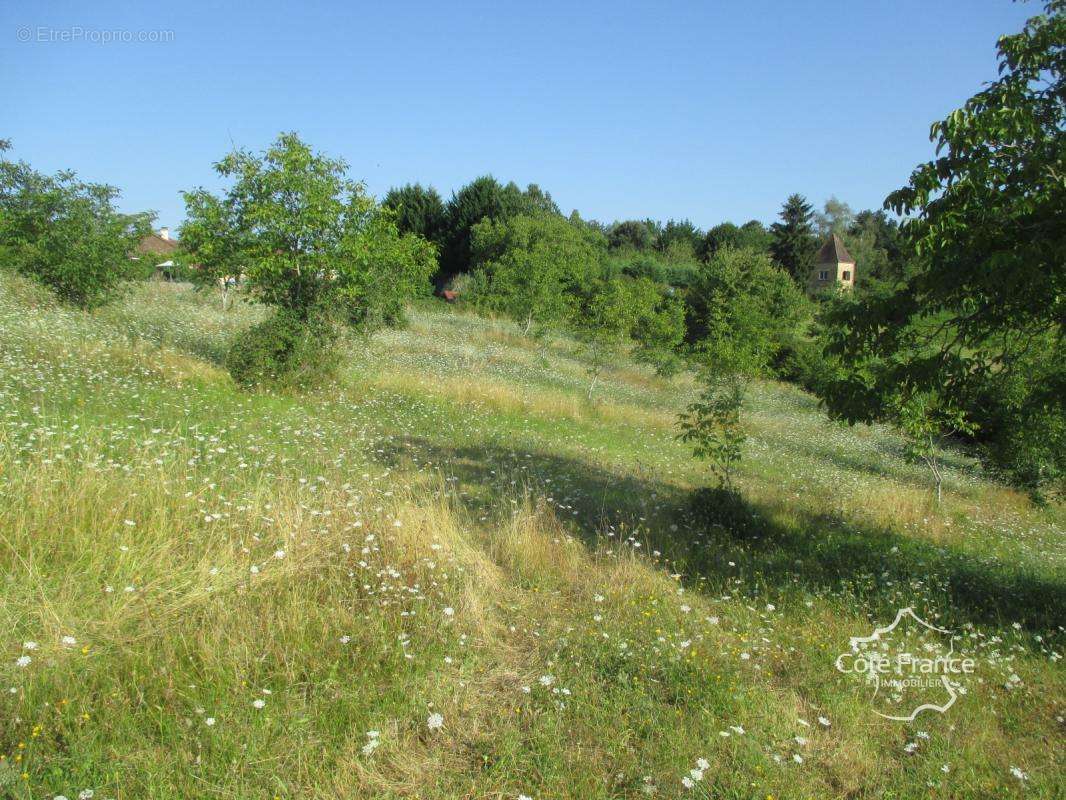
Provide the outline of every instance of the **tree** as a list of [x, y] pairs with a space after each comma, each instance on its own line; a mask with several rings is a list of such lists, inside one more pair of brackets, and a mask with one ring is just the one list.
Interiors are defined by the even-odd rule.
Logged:
[[709, 372], [704, 375], [704, 389], [698, 399], [689, 405], [679, 421], [681, 432], [679, 438], [692, 446], [693, 456], [707, 462], [712, 473], [718, 481], [718, 488], [733, 493], [733, 477], [742, 457], [743, 445], [746, 440], [740, 417], [746, 387], [744, 378], [740, 374], [731, 373]]
[[[829, 348], [842, 360], [843, 374], [827, 388], [825, 399], [831, 413], [850, 422], [884, 419], [898, 393], [906, 400], [934, 391], [953, 406], [968, 408], [984, 387], [1026, 377], [1034, 347], [1044, 352], [1045, 365], [1063, 365], [1063, 321], [1066, 316], [1066, 224], [1066, 137], [1064, 65], [1066, 58], [1066, 1], [1048, 0], [1044, 14], [1029, 19], [1020, 33], [999, 38], [1000, 77], [930, 128], [937, 157], [915, 168], [908, 185], [888, 196], [885, 206], [904, 216], [903, 235], [911, 258], [904, 278], [852, 302], [836, 302], [828, 311]], [[1066, 396], [1046, 397], [1041, 391], [1025, 401], [1043, 404], [1035, 418], [1063, 419]], [[1060, 454], [1048, 464], [1047, 475], [1066, 475], [1066, 456]], [[1016, 453], [1017, 460], [1028, 463], [1030, 454]], [[1055, 449], [1066, 454], [1066, 440]]]
[[584, 301], [573, 316], [572, 327], [578, 338], [583, 343], [588, 366], [586, 371], [590, 379], [586, 398], [591, 401], [603, 369], [607, 364], [616, 359], [628, 342], [636, 321], [636, 307], [630, 286], [623, 278], [603, 279], [592, 284]]
[[503, 186], [490, 174], [475, 179], [454, 193], [446, 208], [446, 231], [443, 238], [441, 265], [438, 281], [442, 282], [455, 275], [471, 270], [475, 265], [472, 261], [471, 243], [473, 227], [484, 220], [502, 221], [518, 215], [534, 215], [538, 214], [559, 215], [559, 210], [548, 193], [535, 184], [530, 184], [524, 192], [513, 182]]
[[700, 257], [705, 260], [710, 258], [720, 249], [727, 247], [735, 249], [747, 248], [765, 252], [769, 252], [771, 241], [770, 234], [758, 220], [752, 220], [739, 227], [731, 222], [722, 223], [710, 229], [702, 241], [698, 250]]
[[807, 302], [786, 273], [772, 262], [767, 254], [751, 249], [721, 249], [699, 270], [687, 294], [688, 341], [698, 347], [704, 347], [710, 339], [744, 336], [748, 346], [756, 348], [759, 354], [758, 363], [768, 364], [782, 344], [808, 315]]
[[786, 201], [780, 214], [781, 221], [771, 224], [772, 243], [770, 248], [775, 261], [790, 274], [799, 285], [805, 285], [808, 279], [817, 247], [812, 228], [812, 207], [800, 194], [792, 194]]
[[685, 305], [680, 295], [668, 286], [643, 278], [633, 282], [634, 321], [630, 334], [636, 343], [635, 360], [652, 365], [660, 376], [668, 377], [682, 370], [683, 362], [680, 355], [685, 335]]
[[434, 188], [416, 183], [390, 189], [382, 203], [384, 207], [392, 210], [395, 214], [396, 225], [401, 233], [415, 234], [439, 246], [443, 245], [446, 228], [446, 213], [444, 204], [439, 194]]
[[[12, 162], [0, 157], [0, 245], [6, 264], [52, 288], [62, 300], [83, 307], [97, 306], [112, 297], [121, 283], [144, 275], [144, 266], [131, 256], [137, 244], [150, 230], [152, 214], [120, 214], [113, 205], [120, 193], [114, 187], [80, 181], [73, 172], [65, 171], [52, 176], [39, 173], [24, 162]], [[0, 154], [8, 149], [9, 143], [4, 141], [0, 143]]]
[[673, 374], [681, 367], [677, 352], [684, 336], [684, 310], [680, 300], [660, 284], [646, 278], [609, 277], [595, 279], [578, 287], [579, 297], [570, 321], [570, 327], [584, 346], [590, 380], [587, 399], [591, 400], [604, 368], [617, 360], [622, 351], [633, 350], [636, 360], [653, 365], [661, 376]]
[[694, 317], [689, 330], [697, 332], [696, 354], [701, 364], [700, 378], [704, 388], [698, 400], [691, 404], [680, 419], [681, 439], [693, 445], [694, 456], [708, 460], [721, 488], [731, 491], [733, 474], [740, 459], [745, 437], [741, 423], [741, 412], [750, 379], [764, 373], [785, 337], [792, 333], [803, 317], [804, 299], [790, 277], [772, 264], [767, 255], [755, 251], [724, 248], [716, 253], [701, 272], [691, 291], [690, 314]]
[[244, 268], [244, 253], [250, 246], [250, 231], [241, 230], [237, 221], [235, 203], [229, 198], [219, 198], [202, 189], [184, 193], [187, 219], [180, 229], [180, 252], [188, 259], [201, 262], [199, 268], [188, 270], [189, 278], [201, 288], [219, 288], [223, 311], [231, 306], [231, 295]]
[[470, 269], [470, 248], [472, 229], [484, 219], [493, 220], [503, 217], [502, 187], [491, 175], [479, 177], [453, 193], [446, 210], [446, 235], [441, 257], [440, 281]]
[[814, 215], [818, 238], [824, 240], [834, 233], [843, 237], [849, 233], [855, 221], [855, 215], [849, 205], [832, 195], [825, 201], [822, 212]]
[[645, 252], [652, 249], [659, 236], [659, 226], [651, 220], [626, 220], [628, 221], [616, 222], [610, 226], [608, 233], [608, 241], [611, 251], [624, 250], [631, 250], [639, 252]]
[[[190, 255], [200, 263], [204, 280], [223, 278], [239, 271], [244, 275], [250, 297], [278, 309], [277, 322], [253, 330], [270, 341], [261, 346], [245, 344], [238, 372], [250, 382], [266, 374], [279, 379], [299, 366], [314, 349], [330, 350], [342, 326], [369, 333], [379, 325], [396, 322], [405, 299], [425, 287], [435, 266], [434, 247], [419, 236], [399, 234], [391, 211], [379, 207], [361, 184], [346, 178], [347, 164], [315, 152], [294, 133], [282, 134], [261, 156], [238, 149], [214, 165], [218, 174], [233, 181], [223, 197], [213, 197], [202, 189], [185, 193], [188, 221], [181, 231]], [[271, 362], [258, 365], [260, 356]]]
[[703, 233], [688, 219], [679, 221], [669, 220], [660, 232], [656, 244], [656, 249], [677, 261], [694, 261], [703, 239]]
[[903, 279], [905, 268], [905, 261], [898, 224], [882, 210], [868, 210], [857, 213], [845, 237], [845, 243], [856, 260], [859, 281], [856, 286], [861, 290], [878, 283], [891, 283]]
[[499, 221], [485, 220], [474, 227], [472, 234], [472, 250], [475, 269], [473, 293], [479, 306], [508, 314], [523, 323], [527, 332], [536, 324], [548, 324], [568, 319], [576, 300], [576, 292], [581, 286], [602, 273], [605, 247], [602, 236], [592, 228], [575, 226], [559, 215], [522, 215]]
[[943, 474], [940, 454], [948, 438], [957, 434], [972, 432], [972, 424], [967, 420], [963, 411], [951, 405], [934, 392], [907, 395], [899, 395], [891, 403], [893, 421], [906, 440], [906, 452], [909, 457], [926, 465], [933, 476], [938, 506], [942, 501]]

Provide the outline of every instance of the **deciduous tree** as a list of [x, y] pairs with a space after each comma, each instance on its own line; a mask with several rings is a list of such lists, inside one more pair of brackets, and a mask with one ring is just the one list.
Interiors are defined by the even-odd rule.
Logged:
[[117, 211], [114, 204], [120, 192], [111, 186], [80, 181], [72, 171], [62, 171], [53, 176], [40, 173], [24, 162], [13, 162], [1, 157], [10, 144], [0, 141], [0, 248], [5, 264], [38, 280], [53, 289], [62, 300], [83, 307], [95, 306], [109, 300], [122, 282], [146, 275], [145, 263], [133, 258], [138, 242], [150, 232], [151, 214], [122, 214]]

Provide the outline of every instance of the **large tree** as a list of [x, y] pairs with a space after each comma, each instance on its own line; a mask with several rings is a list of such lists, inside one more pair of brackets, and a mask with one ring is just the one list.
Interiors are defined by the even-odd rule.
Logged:
[[559, 210], [549, 193], [532, 183], [523, 191], [513, 181], [503, 186], [490, 174], [475, 179], [455, 192], [446, 207], [445, 231], [438, 282], [443, 282], [455, 275], [473, 269], [471, 245], [473, 227], [484, 220], [501, 221], [519, 215], [533, 215], [540, 214], [559, 215]]
[[817, 245], [813, 232], [813, 208], [802, 195], [794, 194], [788, 197], [779, 215], [781, 221], [771, 224], [771, 253], [776, 262], [783, 268], [801, 285], [806, 285], [809, 275]]
[[[833, 353], [842, 360], [843, 374], [829, 386], [825, 398], [831, 413], [850, 421], [868, 421], [889, 416], [892, 409], [911, 405], [912, 398], [936, 394], [935, 407], [955, 412], [984, 405], [974, 400], [994, 387], [1014, 386], [1005, 422], [1038, 419], [1041, 436], [1019, 436], [1019, 441], [1050, 445], [1042, 470], [1026, 480], [1061, 477], [1066, 464], [1063, 325], [1066, 314], [1066, 88], [1063, 78], [1066, 55], [1066, 0], [1048, 0], [1044, 14], [1029, 19], [1021, 32], [998, 40], [1000, 77], [930, 128], [937, 156], [915, 168], [908, 185], [889, 196], [885, 205], [905, 217], [902, 231], [912, 255], [903, 279], [856, 300], [836, 303], [826, 319]], [[1030, 463], [1032, 454], [1015, 454]]]
[[412, 233], [438, 245], [442, 245], [446, 226], [446, 213], [444, 203], [436, 189], [416, 183], [390, 189], [381, 205], [394, 211], [397, 226], [401, 233]]

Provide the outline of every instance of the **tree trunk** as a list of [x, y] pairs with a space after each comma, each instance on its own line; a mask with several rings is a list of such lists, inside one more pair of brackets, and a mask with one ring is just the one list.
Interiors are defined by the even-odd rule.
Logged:
[[593, 393], [598, 381], [599, 375], [599, 370], [593, 373], [592, 379], [589, 386], [587, 394], [587, 398], [590, 403], [592, 401]]

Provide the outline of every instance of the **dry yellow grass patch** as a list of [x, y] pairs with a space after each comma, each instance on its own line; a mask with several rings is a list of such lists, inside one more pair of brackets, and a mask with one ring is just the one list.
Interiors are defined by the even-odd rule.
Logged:
[[476, 377], [417, 376], [406, 374], [385, 372], [367, 379], [373, 386], [385, 390], [416, 396], [431, 396], [449, 400], [464, 405], [479, 405], [506, 412], [514, 412], [552, 419], [563, 419], [579, 422], [611, 422], [664, 429], [674, 428], [676, 417], [670, 413], [644, 409], [634, 405], [603, 401], [589, 401], [562, 391], [542, 389], [531, 392], [501, 381]]

